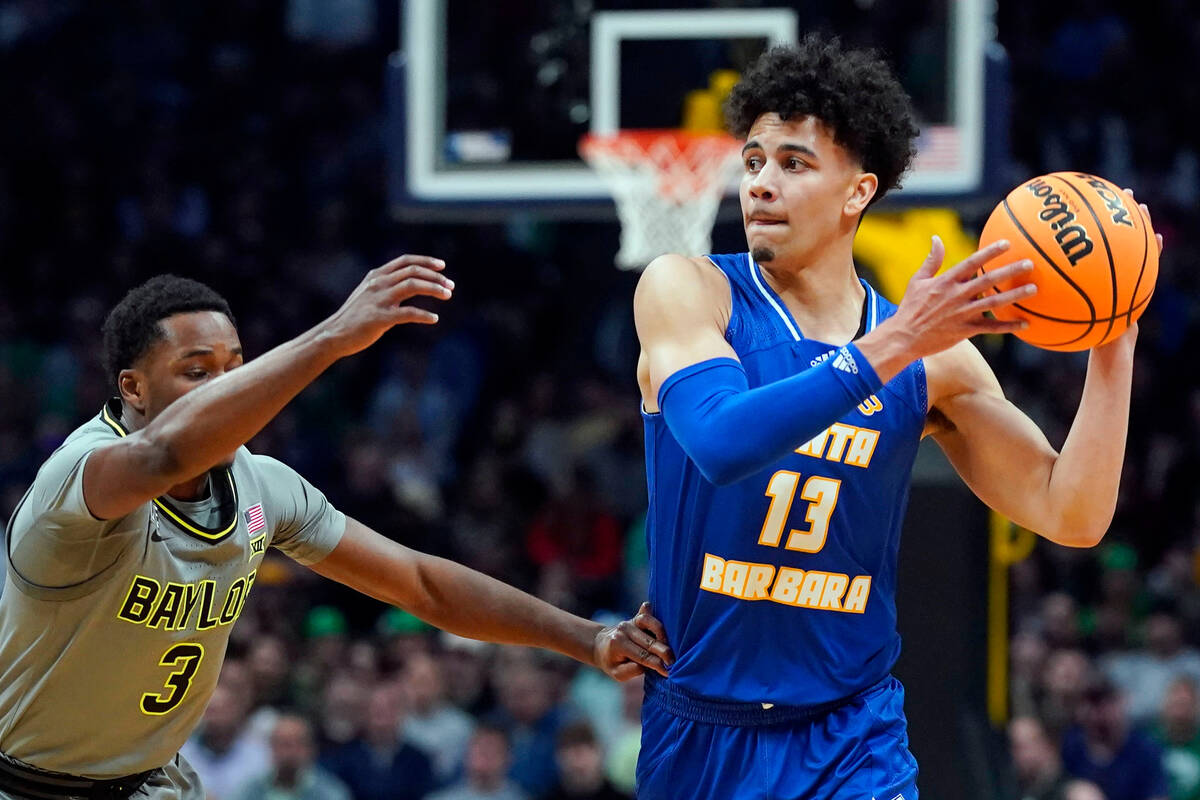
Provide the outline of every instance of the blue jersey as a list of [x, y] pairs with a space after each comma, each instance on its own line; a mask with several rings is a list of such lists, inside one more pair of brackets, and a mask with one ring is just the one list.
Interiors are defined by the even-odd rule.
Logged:
[[[647, 528], [650, 563], [650, 599], [676, 653], [670, 682], [709, 698], [806, 706], [848, 697], [884, 679], [901, 649], [896, 626], [895, 589], [898, 549], [912, 466], [928, 411], [924, 365], [918, 360], [814, 439], [754, 475], [725, 487], [708, 483], [675, 440], [660, 413], [644, 415], [647, 474], [650, 499]], [[841, 344], [807, 340], [748, 253], [709, 256], [728, 278], [733, 302], [726, 337], [746, 371], [751, 388], [781, 380], [821, 363]], [[864, 331], [869, 331], [896, 311], [865, 282]]]

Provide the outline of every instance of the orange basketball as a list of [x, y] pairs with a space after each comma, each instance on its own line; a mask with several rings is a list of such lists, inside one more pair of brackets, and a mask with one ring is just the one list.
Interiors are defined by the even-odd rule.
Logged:
[[[1113, 340], [1142, 315], [1152, 295], [1158, 272], [1158, 249], [1149, 220], [1130, 197], [1109, 181], [1080, 172], [1057, 172], [1032, 179], [1013, 189], [991, 214], [981, 234], [980, 246], [1005, 238], [1012, 244], [1008, 251], [984, 267], [991, 270], [1025, 257], [1034, 261], [1032, 279], [1039, 291], [1029, 299], [995, 310], [995, 317], [1005, 320], [1025, 319], [1029, 327], [1014, 334], [1032, 345], [1051, 350], [1072, 351], [1088, 349]], [[1016, 284], [1001, 285], [1000, 292]]]

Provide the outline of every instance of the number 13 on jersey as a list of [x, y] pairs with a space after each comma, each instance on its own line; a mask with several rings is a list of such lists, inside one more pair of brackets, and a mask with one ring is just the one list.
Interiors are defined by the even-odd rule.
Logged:
[[[809, 503], [806, 513], [806, 520], [809, 524], [809, 530], [790, 529], [784, 549], [815, 554], [822, 549], [826, 540], [831, 516], [836, 507], [841, 481], [821, 476], [809, 476], [800, 490], [800, 498]], [[758, 541], [760, 545], [775, 547], [780, 545], [802, 476], [797, 471], [781, 470], [773, 474], [769, 481], [765, 494], [771, 499]]]

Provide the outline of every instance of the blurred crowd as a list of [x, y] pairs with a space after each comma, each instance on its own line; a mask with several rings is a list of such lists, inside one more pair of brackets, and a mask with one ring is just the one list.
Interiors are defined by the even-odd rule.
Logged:
[[[200, 278], [230, 298], [248, 355], [260, 353], [331, 313], [366, 270], [404, 251], [443, 256], [459, 288], [436, 329], [403, 329], [325, 374], [250, 445], [295, 466], [347, 513], [406, 544], [457, 559], [586, 616], [631, 613], [645, 594], [644, 481], [629, 298], [635, 278], [610, 268], [616, 230], [610, 225], [541, 222], [518, 215], [503, 224], [399, 224], [388, 218], [384, 187], [383, 64], [396, 43], [400, 4], [381, 0], [117, 0], [0, 0], [0, 145], [0, 501], [5, 518], [45, 456], [113, 391], [99, 367], [99, 324], [125, 289], [163, 270]], [[1200, 54], [1200, 18], [1185, 0], [1119, 4], [1112, 0], [1070, 0], [1057, 4], [1002, 2], [996, 19], [1013, 80], [1011, 182], [1054, 169], [1087, 169], [1137, 189], [1167, 242], [1157, 292], [1141, 325], [1128, 452], [1117, 517], [1101, 548], [1076, 552], [1041, 544], [1013, 570], [1010, 794], [1040, 800], [1200, 800], [1200, 594], [1197, 589], [1200, 512], [1200, 383], [1186, 366], [1196, 343], [1200, 169], [1194, 119]], [[486, 646], [450, 637], [275, 558], [265, 562], [204, 722], [186, 751], [215, 798], [616, 798], [631, 794], [641, 686], [621, 685], [542, 653]], [[1040, 353], [1011, 341], [981, 342], [1009, 395], [1060, 445], [1073, 418], [1087, 358]], [[855, 3], [856, 41], [896, 47], [898, 10], [926, 3]], [[471, 107], [471, 80], [450, 88], [450, 110]], [[909, 44], [919, 43], [926, 14], [914, 14]], [[546, 0], [529, 8], [550, 19], [559, 5]]]

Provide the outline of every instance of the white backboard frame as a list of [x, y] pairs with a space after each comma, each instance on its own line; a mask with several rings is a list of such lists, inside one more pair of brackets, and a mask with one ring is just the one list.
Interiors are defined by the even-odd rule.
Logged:
[[[597, 200], [611, 196], [600, 178], [582, 162], [518, 162], [510, 164], [451, 168], [444, 165], [440, 145], [444, 142], [447, 0], [405, 0], [403, 48], [406, 56], [405, 89], [407, 100], [404, 129], [404, 180], [407, 193], [417, 202], [503, 202]], [[591, 132], [608, 134], [620, 128], [620, 46], [625, 40], [764, 38], [772, 45], [794, 43], [798, 35], [798, 13], [792, 9], [701, 9], [693, 10], [623, 11], [595, 12], [591, 26]], [[950, 194], [974, 191], [982, 181], [985, 19], [984, 0], [954, 0], [950, 25], [951, 51], [957, 63], [957, 79], [950, 102], [950, 120], [965, 133], [959, 137], [959, 160], [967, 169], [914, 172], [907, 177], [903, 194]]]

